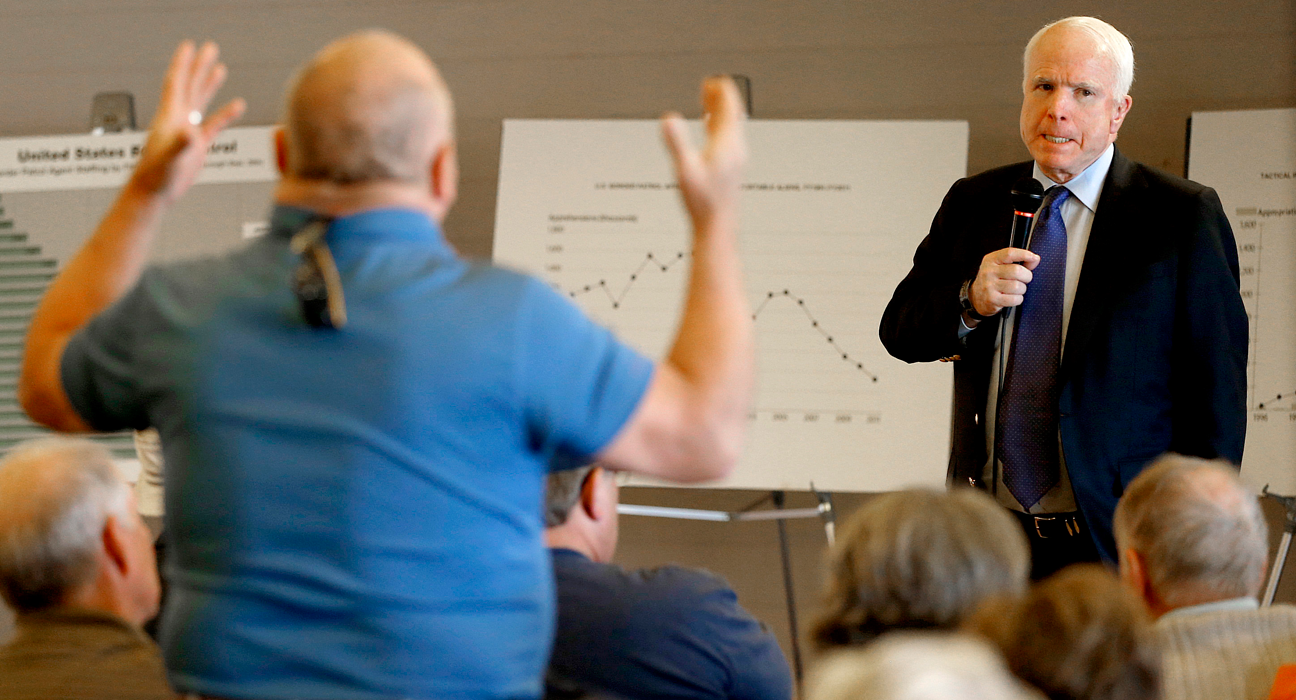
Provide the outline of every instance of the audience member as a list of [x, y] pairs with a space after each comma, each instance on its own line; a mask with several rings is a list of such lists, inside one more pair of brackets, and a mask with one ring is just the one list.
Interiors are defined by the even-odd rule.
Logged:
[[1019, 593], [1026, 588], [1030, 562], [1026, 541], [1013, 518], [984, 494], [967, 488], [950, 491], [910, 490], [880, 495], [865, 503], [846, 523], [831, 554], [826, 610], [812, 630], [813, 641], [819, 649], [866, 643], [886, 631], [899, 628], [954, 628], [984, 597]]
[[226, 256], [143, 269], [160, 220], [198, 175], [210, 144], [243, 107], [239, 100], [202, 117], [227, 73], [213, 45], [183, 44], [175, 53], [140, 162], [94, 234], [55, 279], [34, 315], [25, 346], [18, 393], [32, 418], [63, 431], [158, 428], [166, 466], [168, 597], [160, 635], [173, 682], [182, 693], [267, 700], [350, 697], [527, 698], [540, 695], [553, 618], [552, 573], [538, 516], [547, 472], [598, 458], [618, 468], [686, 482], [719, 477], [733, 468], [743, 441], [755, 357], [737, 250], [738, 193], [745, 154], [741, 101], [733, 81], [718, 77], [704, 83], [708, 147], [694, 151], [682, 118], [667, 118], [664, 128], [693, 230], [691, 266], [681, 322], [665, 361], [655, 365], [595, 324], [547, 284], [523, 275], [460, 260], [439, 229], [456, 195], [458, 173], [450, 93], [422, 50], [389, 32], [368, 31], [332, 43], [308, 62], [291, 83], [277, 155], [283, 170], [267, 235]]
[[824, 658], [809, 675], [807, 700], [1035, 700], [1041, 697], [1010, 674], [997, 652], [984, 641], [975, 637], [943, 632], [922, 632], [902, 631], [889, 634], [866, 647], [839, 650]]
[[579, 686], [634, 700], [695, 698], [701, 700], [788, 700], [793, 692], [788, 664], [773, 635], [738, 604], [736, 595], [723, 580], [702, 570], [671, 566], [629, 572], [611, 563], [618, 540], [618, 488], [613, 474], [600, 466], [550, 474], [545, 514], [546, 537], [553, 559], [558, 605], [556, 638], [550, 664], [551, 684]]
[[17, 636], [0, 650], [0, 700], [93, 699], [150, 699], [175, 697], [168, 684], [159, 650], [139, 627], [157, 611], [159, 585], [150, 532], [137, 513], [130, 486], [122, 480], [105, 449], [85, 440], [49, 438], [16, 446], [0, 464], [0, 588], [5, 600], [18, 612]]
[[1149, 616], [1141, 601], [1100, 564], [1081, 564], [1067, 568], [1033, 587], [1027, 595], [1018, 599], [1000, 598], [988, 601], [970, 617], [965, 627], [986, 636], [997, 645], [1013, 672], [1054, 700], [1155, 700], [1159, 697], [1160, 677], [1159, 650]]
[[1114, 525], [1122, 577], [1145, 601], [1157, 620], [1155, 627], [1163, 643], [1164, 697], [1168, 700], [1249, 700], [1265, 697], [1281, 664], [1296, 662], [1296, 607], [1285, 604], [1260, 609], [1256, 598], [1264, 582], [1268, 548], [1267, 529], [1257, 498], [1228, 463], [1166, 454], [1130, 483], [1116, 510]]

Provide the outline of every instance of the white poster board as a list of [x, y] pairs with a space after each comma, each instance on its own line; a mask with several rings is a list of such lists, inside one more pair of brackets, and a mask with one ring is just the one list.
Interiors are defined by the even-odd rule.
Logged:
[[1266, 484], [1279, 495], [1296, 494], [1296, 109], [1193, 113], [1189, 160], [1189, 178], [1217, 189], [1238, 244], [1242, 295], [1250, 320], [1250, 349], [1248, 363], [1248, 426], [1242, 471], [1243, 478], [1258, 490]]
[[[968, 128], [966, 122], [750, 121], [748, 127], [750, 157], [744, 185], [741, 242], [745, 277], [758, 343], [758, 386], [747, 448], [737, 472], [719, 486], [736, 488], [883, 491], [914, 485], [943, 485], [948, 461], [952, 373], [945, 363], [909, 365], [889, 357], [877, 337], [881, 315], [950, 184], [966, 174]], [[504, 128], [494, 249], [495, 262], [535, 273], [634, 346], [655, 359], [664, 355], [679, 317], [690, 246], [687, 224], [656, 121], [506, 120]]]
[[[0, 353], [0, 375], [17, 376], [22, 339], [33, 311], [54, 276], [90, 236], [134, 168], [147, 135], [142, 132], [103, 135], [79, 134], [0, 139], [0, 333], [12, 339], [9, 353]], [[162, 262], [220, 253], [243, 244], [244, 239], [265, 230], [270, 193], [278, 177], [272, 152], [273, 127], [242, 127], [224, 131], [211, 146], [205, 165], [195, 185], [167, 214], [150, 252], [151, 262]], [[0, 450], [46, 433], [17, 410], [0, 417]], [[93, 437], [110, 448], [131, 479], [139, 469], [130, 432]], [[0, 383], [0, 402], [15, 403], [13, 380]]]

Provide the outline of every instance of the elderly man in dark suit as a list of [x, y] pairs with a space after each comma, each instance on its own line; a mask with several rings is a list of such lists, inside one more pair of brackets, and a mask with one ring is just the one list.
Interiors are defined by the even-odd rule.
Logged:
[[[986, 488], [1019, 517], [1031, 543], [1036, 578], [1076, 561], [1114, 559], [1110, 518], [1124, 488], [1155, 456], [1168, 451], [1240, 463], [1245, 432], [1245, 396], [1248, 323], [1238, 290], [1237, 254], [1231, 230], [1214, 190], [1131, 162], [1113, 146], [1132, 104], [1133, 54], [1128, 38], [1103, 21], [1073, 16], [1043, 27], [1025, 47], [1021, 135], [1034, 160], [992, 170], [953, 185], [881, 321], [881, 339], [892, 355], [907, 361], [957, 360], [949, 477], [953, 485]], [[1027, 248], [1006, 246], [1013, 212], [1012, 189], [1025, 178], [1034, 178], [1048, 191], [1036, 212]]]

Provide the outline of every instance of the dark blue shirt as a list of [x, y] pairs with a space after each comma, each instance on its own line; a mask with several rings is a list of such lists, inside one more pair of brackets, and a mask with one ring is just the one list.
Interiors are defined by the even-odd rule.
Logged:
[[787, 700], [793, 691], [789, 667], [777, 641], [764, 625], [739, 606], [735, 592], [721, 579], [704, 571], [674, 566], [628, 572], [615, 565], [596, 563], [576, 551], [551, 548], [558, 596], [558, 623], [549, 672], [555, 680], [634, 699]]

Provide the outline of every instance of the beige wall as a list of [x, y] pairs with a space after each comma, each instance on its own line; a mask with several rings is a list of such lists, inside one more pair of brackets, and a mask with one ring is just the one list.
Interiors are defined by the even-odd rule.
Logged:
[[769, 118], [964, 119], [971, 123], [970, 172], [1025, 158], [1016, 130], [1021, 46], [1038, 25], [1066, 14], [1086, 13], [1104, 16], [1133, 37], [1139, 64], [1133, 110], [1120, 143], [1134, 158], [1181, 173], [1186, 119], [1192, 110], [1280, 107], [1296, 105], [1296, 11], [1292, 0], [1186, 1], [1168, 5], [1147, 0], [1049, 3], [877, 1], [597, 0], [472, 0], [429, 2], [382, 0], [46, 0], [36, 3], [7, 0], [0, 5], [0, 137], [86, 130], [91, 98], [96, 91], [120, 89], [134, 93], [141, 124], [146, 123], [156, 102], [158, 78], [175, 43], [184, 36], [219, 40], [232, 73], [225, 94], [248, 98], [247, 124], [268, 124], [277, 119], [280, 91], [292, 67], [329, 39], [359, 28], [382, 25], [420, 42], [440, 64], [457, 98], [464, 178], [460, 204], [447, 223], [448, 235], [466, 253], [485, 255], [490, 251], [501, 119], [508, 117], [645, 118], [669, 109], [695, 110], [699, 77], [716, 72], [744, 73], [753, 79], [756, 116]]
[[[1039, 24], [1069, 14], [1098, 14], [1128, 33], [1134, 41], [1139, 68], [1133, 90], [1134, 106], [1119, 143], [1133, 158], [1182, 173], [1186, 119], [1193, 110], [1296, 107], [1296, 4], [1291, 0], [1187, 0], [1171, 4], [1146, 0], [1038, 3], [877, 0], [871, 2], [762, 0], [461, 0], [455, 1], [359, 0], [4, 0], [0, 7], [0, 137], [85, 131], [92, 94], [108, 89], [134, 92], [141, 125], [147, 123], [157, 98], [159, 78], [174, 43], [184, 36], [219, 40], [232, 73], [226, 93], [249, 99], [248, 124], [273, 123], [290, 68], [329, 39], [361, 27], [382, 26], [402, 32], [422, 45], [438, 60], [458, 101], [463, 178], [461, 201], [447, 223], [448, 235], [465, 253], [490, 254], [501, 120], [507, 117], [646, 118], [671, 108], [695, 112], [699, 77], [720, 71], [747, 74], [753, 80], [756, 116], [765, 118], [964, 119], [971, 123], [969, 166], [972, 172], [1026, 157], [1017, 135], [1021, 47]], [[723, 525], [626, 519], [622, 560], [633, 565], [677, 561], [705, 565], [731, 578], [746, 603], [789, 639], [783, 609], [775, 527], [768, 523]], [[816, 522], [790, 524], [803, 621], [818, 596], [822, 532]], [[628, 490], [627, 499], [718, 508], [738, 507], [755, 496], [749, 492]], [[1296, 577], [1289, 574], [1284, 599], [1296, 599]], [[857, 496], [838, 499], [845, 511], [862, 499]]]

